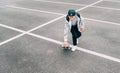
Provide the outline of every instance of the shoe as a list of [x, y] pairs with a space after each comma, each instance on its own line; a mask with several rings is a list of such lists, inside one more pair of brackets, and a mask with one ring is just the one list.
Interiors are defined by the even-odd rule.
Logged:
[[76, 50], [76, 46], [73, 46], [71, 50], [74, 51]]

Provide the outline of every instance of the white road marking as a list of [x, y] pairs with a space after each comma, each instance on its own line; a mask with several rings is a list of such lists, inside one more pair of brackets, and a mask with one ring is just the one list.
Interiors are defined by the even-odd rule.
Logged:
[[111, 2], [115, 2], [120, 3], [120, 1], [114, 0], [103, 0], [106, 1]]
[[[88, 50], [84, 48], [77, 47], [77, 50], [90, 54], [100, 57], [110, 60], [115, 62], [119, 62], [120, 64], [120, 59], [118, 58], [113, 57], [100, 53], [95, 52], [90, 50]], [[49, 41], [56, 44], [62, 45], [64, 43], [53, 39], [42, 36], [31, 33], [27, 33], [27, 34], [38, 38], [43, 39], [47, 41]], [[69, 46], [74, 47], [72, 45]]]
[[99, 20], [90, 18], [85, 18], [83, 19], [94, 21], [105, 23], [110, 24], [116, 25], [120, 26], [120, 23], [116, 23], [108, 21]]
[[[21, 30], [16, 28], [11, 27], [6, 25], [0, 24], [0, 26], [14, 30], [20, 32], [22, 32], [22, 34], [20, 34], [9, 39], [0, 43], [0, 46], [11, 41], [16, 39], [26, 34], [40, 28], [47, 25], [58, 20], [63, 17], [65, 16], [61, 16], [59, 17], [54, 19], [50, 21], [36, 27], [30, 30], [26, 31]], [[39, 28], [38, 28], [38, 27], [39, 27]]]
[[45, 11], [34, 9], [27, 8], [19, 7], [11, 5], [6, 5], [6, 7], [9, 7], [19, 9], [25, 10], [38, 12], [47, 13], [59, 15], [63, 15], [63, 14], [52, 12]]
[[[119, 23], [112, 22], [108, 21], [99, 20], [90, 18], [86, 18], [84, 19], [95, 21], [106, 23], [117, 25], [120, 25]], [[9, 5], [11, 6], [6, 6], [8, 7], [20, 9], [27, 10], [25, 9], [29, 10], [33, 10], [32, 9], [20, 7], [13, 6]], [[45, 13], [47, 12], [48, 13], [60, 15], [64, 15], [66, 14], [53, 12], [45, 11], [42, 13], [46, 12]], [[39, 10], [33, 9], [36, 11], [42, 12], [43, 11]], [[100, 6], [100, 8], [101, 8], [101, 7]], [[61, 17], [60, 16], [60, 18], [61, 18]], [[38, 26], [38, 28], [39, 28], [39, 27]]]
[[[69, 5], [82, 6], [87, 6], [84, 4], [80, 4], [72, 3], [62, 2], [56, 1], [58, 2], [52, 1], [44, 0], [46, 1], [42, 0], [34, 0], [37, 1], [44, 2], [57, 4], [64, 4]], [[96, 6], [91, 6], [89, 7], [100, 8], [105, 9], [116, 10], [120, 10], [120, 9], [116, 8], [114, 8], [104, 7], [98, 6], [94, 5]], [[106, 1], [107, 0], [105, 0], [105, 1]]]
[[[0, 45], [2, 45], [11, 41], [18, 38], [19, 37], [20, 37], [28, 33], [34, 31], [32, 30], [36, 30], [40, 28], [51, 23], [56, 21], [64, 17], [66, 15], [62, 15], [64, 16], [61, 16], [48, 22], [41, 25], [30, 30], [22, 33], [22, 34], [16, 36], [5, 41], [0, 43]], [[82, 10], [86, 8], [99, 2], [101, 1], [103, 0], [98, 1], [86, 6], [77, 10], [78, 11]], [[14, 30], [16, 30], [15, 28]], [[19, 30], [18, 29], [18, 31], [19, 31]], [[38, 27], [39, 27], [39, 28], [38, 28]]]
[[26, 34], [27, 33], [24, 33], [20, 34], [7, 40], [0, 43], [0, 46], [5, 44], [9, 42], [18, 38]]
[[87, 8], [96, 4], [103, 1], [104, 0], [100, 0], [98, 1], [86, 6], [76, 10], [76, 11], [80, 11]]
[[70, 5], [83, 6], [87, 6], [84, 4], [80, 4], [68, 3], [62, 2], [56, 1], [58, 2], [53, 1], [41, 0], [34, 0], [37, 1], [44, 2], [57, 4], [63, 4]]
[[47, 25], [56, 21], [64, 17], [66, 15], [62, 15], [64, 16], [61, 16], [50, 21], [39, 26], [28, 31], [29, 32], [31, 32], [40, 28]]
[[[36, 37], [42, 39], [58, 44], [60, 44], [61, 46], [62, 42], [55, 40], [45, 37], [31, 33], [30, 32], [37, 29], [49, 24], [53, 22], [58, 20], [59, 19], [63, 18], [65, 15], [64, 15], [60, 17], [50, 21], [44, 24], [30, 30], [25, 32], [26, 31], [22, 31], [15, 28], [16, 29], [8, 27], [1, 25], [1, 26], [11, 29], [21, 32], [23, 32], [23, 33], [16, 36], [1, 43], [0, 44], [1, 45], [2, 45], [11, 41], [26, 34]], [[93, 51], [87, 50], [83, 48], [77, 47], [78, 50], [91, 54], [97, 56], [107, 59], [112, 61], [119, 62], [120, 62], [120, 59], [109, 56], [99, 53]], [[101, 1], [98, 1], [89, 5], [86, 6], [75, 11], [79, 11], [84, 9], [88, 7], [98, 3], [102, 1], [103, 0], [99, 0]], [[72, 45], [71, 44], [71, 46], [72, 46]]]
[[[49, 41], [56, 44], [62, 45], [64, 43], [53, 39], [31, 33], [29, 33], [30, 31], [30, 30], [26, 32], [26, 31], [23, 31], [15, 28], [15, 29], [14, 28], [8, 27], [7, 26], [4, 26], [2, 25], [4, 27], [6, 28], [6, 27], [10, 29], [16, 30], [20, 32], [24, 32], [22, 34], [20, 34], [8, 40], [4, 41], [4, 42], [0, 43], [0, 46], [13, 40], [18, 38], [26, 34], [42, 39], [43, 39], [47, 41]], [[120, 59], [119, 58], [112, 57], [104, 54], [98, 53], [90, 50], [88, 50], [84, 48], [77, 47], [77, 50], [82, 51], [82, 52], [88, 53], [88, 54], [91, 54], [96, 56], [98, 56], [112, 61], [111, 61], [120, 62]], [[70, 45], [72, 47], [72, 45]], [[1, 25], [1, 24], [0, 24]]]
[[111, 10], [115, 10], [119, 11], [120, 9], [116, 8], [105, 7], [97, 6], [92, 6], [90, 7], [98, 8]]
[[[15, 28], [16, 29], [9, 27], [6, 28], [10, 28], [17, 31], [23, 32], [23, 33], [19, 35], [5, 41], [0, 43], [1, 45], [11, 41], [15, 39], [28, 33], [38, 29], [44, 26], [56, 21], [64, 17], [66, 15], [62, 15], [64, 16], [59, 17], [48, 22], [37, 27], [30, 30], [26, 32], [24, 32], [21, 30], [19, 30]], [[91, 6], [100, 2], [104, 0], [100, 0], [98, 1], [84, 7], [77, 10], [75, 11], [79, 11], [89, 7], [90, 6]], [[4, 26], [2, 27], [7, 27], [5, 26]]]
[[25, 31], [12, 27], [2, 24], [0, 24], [1, 27], [7, 28], [15, 31], [22, 32], [23, 33]]

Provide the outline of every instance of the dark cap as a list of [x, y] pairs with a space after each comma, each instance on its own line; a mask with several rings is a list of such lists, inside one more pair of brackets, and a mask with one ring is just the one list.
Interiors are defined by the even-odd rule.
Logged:
[[76, 11], [71, 9], [71, 10], [68, 11], [68, 16], [75, 16], [76, 12]]

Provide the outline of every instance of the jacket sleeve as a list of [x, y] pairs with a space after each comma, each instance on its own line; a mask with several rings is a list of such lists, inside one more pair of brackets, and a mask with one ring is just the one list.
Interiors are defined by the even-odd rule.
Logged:
[[85, 25], [83, 21], [84, 21], [82, 16], [80, 19], [79, 17], [79, 23], [78, 21], [79, 27], [80, 28], [84, 28]]
[[69, 26], [69, 22], [66, 20], [64, 28], [64, 41], [67, 41], [68, 37]]

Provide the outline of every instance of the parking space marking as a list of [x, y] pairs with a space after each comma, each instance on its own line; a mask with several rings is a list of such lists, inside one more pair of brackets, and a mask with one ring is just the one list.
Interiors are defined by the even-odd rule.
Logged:
[[[34, 0], [37, 1], [44, 2], [57, 4], [62, 4], [71, 5], [82, 6], [86, 6], [85, 4], [81, 4], [71, 3], [63, 2], [55, 1], [57, 2], [53, 1], [49, 1], [45, 0], [46, 1], [40, 0]], [[97, 6], [91, 6], [89, 7], [100, 8], [105, 9], [116, 10], [120, 10], [120, 9], [116, 8], [105, 7]]]
[[60, 17], [53, 19], [45, 23], [34, 28], [27, 31], [25, 31], [12, 27], [6, 25], [0, 24], [0, 26], [10, 29], [14, 30], [15, 31], [22, 32], [22, 33], [7, 40], [0, 43], [0, 46], [11, 41], [16, 39], [30, 32], [42, 27], [47, 25], [58, 20], [63, 17], [65, 16], [60, 16]]
[[[37, 11], [45, 13], [48, 13], [60, 15], [65, 15], [65, 14], [53, 12], [45, 11], [38, 10], [36, 9], [32, 9], [20, 7], [9, 5], [6, 6], [8, 7], [20, 9], [32, 11]], [[84, 19], [95, 21], [99, 21], [100, 22], [113, 24], [118, 25], [120, 25], [119, 23], [115, 23], [113, 22], [100, 20], [88, 18], [86, 18]], [[97, 1], [95, 4], [98, 3]], [[104, 7], [99, 7], [102, 8]], [[100, 0], [102, 1], [104, 0]], [[119, 8], [118, 10], [120, 10]], [[50, 2], [51, 2], [51, 1], [50, 0]], [[55, 1], [55, 3], [56, 3], [56, 2]]]
[[103, 0], [106, 1], [111, 2], [115, 2], [120, 3], [120, 1], [110, 0]]
[[85, 18], [83, 19], [94, 21], [105, 23], [115, 25], [120, 26], [120, 23], [116, 23], [108, 21], [99, 20], [90, 18]]
[[23, 34], [24, 31], [13, 27], [2, 24], [0, 24], [0, 26], [5, 28], [13, 30], [18, 32], [22, 32]]
[[[51, 23], [56, 21], [64, 17], [66, 15], [62, 15], [64, 16], [61, 16], [48, 22], [36, 27], [32, 29], [22, 33], [22, 34], [16, 36], [5, 41], [0, 43], [2, 45], [16, 39], [28, 33], [34, 31], [32, 30], [36, 30], [40, 28]], [[101, 2], [103, 0], [99, 0], [99, 1], [93, 3], [82, 8], [75, 10], [78, 11], [82, 10], [97, 3]], [[39, 27], [39, 28], [38, 28], [38, 27]]]
[[33, 0], [36, 1], [45, 2], [49, 3], [60, 4], [72, 5], [81, 6], [87, 6], [85, 4], [81, 4], [69, 3], [56, 1], [50, 1], [44, 0], [46, 1], [42, 0]]
[[76, 10], [76, 11], [80, 11], [89, 7], [94, 5], [103, 1], [104, 0], [98, 0], [98, 1], [93, 3], [81, 8]]
[[23, 33], [21, 34], [20, 34], [9, 39], [0, 43], [0, 46], [5, 44], [18, 38], [26, 34], [27, 33]]
[[[0, 46], [11, 41], [20, 37], [26, 34], [27, 34], [34, 37], [41, 39], [43, 39], [47, 41], [49, 41], [56, 44], [62, 45], [64, 43], [60, 41], [59, 41], [49, 38], [42, 36], [32, 33], [29, 32], [31, 31], [24, 31], [14, 28], [16, 29], [12, 28], [8, 28], [10, 29], [17, 30], [20, 32], [24, 32], [23, 33], [16, 36], [12, 38], [1, 43], [0, 42]], [[90, 50], [84, 49], [86, 48], [77, 47], [77, 50], [87, 53], [93, 55], [107, 59], [115, 62], [120, 62], [120, 59], [118, 58], [113, 57], [100, 53], [95, 52]], [[69, 46], [74, 47], [72, 45]], [[6, 27], [6, 26], [5, 25], [5, 27]]]
[[120, 9], [116, 8], [105, 7], [97, 6], [91, 6], [91, 7], [104, 9], [115, 10], [119, 11]]
[[6, 7], [14, 8], [19, 9], [31, 11], [38, 12], [46, 13], [59, 15], [64, 15], [59, 13], [53, 12], [45, 11], [34, 9], [27, 8], [19, 7], [11, 5], [6, 5]]
[[[44, 2], [57, 4], [64, 4], [69, 5], [82, 6], [86, 6], [86, 4], [82, 4], [70, 3], [57, 1], [52, 1], [44, 0], [46, 1], [42, 0], [33, 0], [35, 1]], [[94, 6], [93, 5], [93, 7], [94, 7]]]
[[[86, 18], [82, 17], [85, 19], [95, 21], [106, 23], [117, 25], [120, 25], [119, 23], [112, 22], [108, 21], [100, 20], [90, 18]], [[34, 9], [35, 11], [39, 11], [45, 13], [47, 12], [48, 13], [59, 15], [64, 15], [66, 14], [54, 12], [45, 11], [43, 12], [44, 11]], [[20, 9], [32, 11], [30, 10], [32, 9], [20, 7], [13, 6], [9, 5], [11, 6], [6, 6], [8, 7]]]
[[[62, 4], [75, 5], [79, 5], [84, 6], [86, 4], [78, 4], [72, 3], [62, 2], [56, 1], [52, 1], [44, 0], [46, 1], [42, 0], [33, 0], [36, 1], [46, 2], [53, 3]], [[114, 2], [118, 2], [116, 3], [120, 2], [120, 1], [117, 1], [113, 0], [115, 1], [111, 0], [104, 0], [102, 1]]]
[[[2, 25], [4, 27], [6, 28], [6, 27], [10, 29], [12, 29], [20, 32], [24, 32], [22, 34], [20, 34], [8, 40], [7, 40], [1, 43], [0, 43], [0, 45], [3, 45], [3, 44], [7, 43], [15, 39], [16, 39], [26, 34], [42, 39], [61, 45], [64, 43], [53, 39], [51, 39], [43, 36], [37, 35], [36, 34], [30, 33], [30, 31], [27, 31], [27, 32], [26, 31], [23, 31], [19, 29], [13, 28], [11, 27], [4, 26]], [[104, 54], [98, 53], [97, 52], [91, 51], [90, 50], [87, 50], [83, 48], [77, 47], [77, 50], [82, 51], [82, 52], [88, 53], [88, 54], [91, 54], [96, 56], [98, 56], [109, 60], [108, 60], [115, 61], [115, 62], [120, 62], [120, 59], [113, 57]], [[72, 45], [69, 45], [72, 46]], [[1, 24], [0, 24], [1, 25]]]
[[[42, 36], [31, 33], [30, 32], [38, 29], [44, 26], [56, 21], [64, 17], [66, 15], [62, 15], [64, 16], [61, 16], [48, 22], [41, 25], [28, 31], [19, 30], [19, 29], [7, 26], [1, 24], [0, 26], [14, 30], [21, 32], [23, 32], [23, 33], [16, 36], [1, 43], [0, 44], [1, 45], [2, 45], [9, 42], [22, 36], [26, 34], [36, 37], [42, 39], [58, 44], [60, 44], [61, 46], [62, 42], [55, 40]], [[119, 62], [120, 62], [120, 59], [116, 58], [103, 54], [92, 51], [84, 49], [84, 48], [77, 47], [77, 50], [79, 50], [83, 52], [91, 54], [97, 56], [107, 59], [112, 61]], [[75, 11], [79, 11], [89, 7], [90, 6], [91, 6], [100, 2], [104, 0], [99, 0], [101, 1], [98, 1], [89, 5], [86, 6]], [[71, 46], [72, 46], [72, 45], [71, 44]]]
[[[113, 57], [100, 53], [95, 52], [90, 50], [88, 50], [84, 48], [77, 47], [77, 50], [87, 53], [93, 55], [103, 58], [116, 62], [120, 63], [120, 59], [118, 58]], [[31, 33], [26, 33], [29, 35], [42, 39], [49, 41], [56, 44], [62, 45], [64, 43], [53, 39], [42, 36]], [[74, 47], [72, 45], [69, 46]]]
[[64, 16], [61, 16], [50, 21], [41, 25], [30, 30], [27, 32], [31, 32], [40, 28], [47, 25], [56, 21], [64, 17], [66, 15], [62, 15]]

